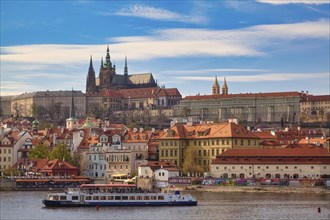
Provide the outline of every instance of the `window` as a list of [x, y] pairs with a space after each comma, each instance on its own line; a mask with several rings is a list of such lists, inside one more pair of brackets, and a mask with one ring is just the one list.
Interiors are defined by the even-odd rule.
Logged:
[[106, 196], [100, 196], [100, 200], [106, 200]]
[[269, 169], [269, 166], [266, 166], [266, 169]]
[[129, 196], [129, 200], [135, 200], [135, 196]]
[[11, 153], [11, 149], [8, 149], [8, 153]]
[[285, 166], [285, 169], [288, 169], [288, 166]]
[[93, 196], [93, 200], [99, 200], [99, 196]]
[[114, 198], [114, 196], [108, 196], [108, 198], [107, 196], [108, 200], [113, 200]]
[[294, 166], [294, 169], [297, 169], [297, 166]]
[[121, 200], [121, 196], [115, 196], [114, 199], [117, 200]]
[[276, 169], [279, 169], [279, 166], [276, 166]]
[[216, 167], [217, 171], [219, 168], [220, 167]]
[[11, 161], [11, 157], [8, 157], [8, 161], [10, 162]]
[[314, 166], [311, 166], [311, 169], [314, 169]]
[[128, 200], [128, 196], [122, 196], [122, 200]]
[[78, 200], [78, 196], [72, 196], [72, 200]]
[[66, 200], [66, 196], [60, 196], [60, 200]]

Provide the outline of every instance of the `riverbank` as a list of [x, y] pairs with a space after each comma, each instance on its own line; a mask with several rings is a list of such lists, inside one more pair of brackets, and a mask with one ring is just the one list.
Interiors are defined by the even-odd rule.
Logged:
[[307, 193], [326, 194], [330, 194], [330, 189], [328, 188], [316, 187], [285, 187], [263, 186], [211, 186], [191, 185], [193, 186], [179, 187], [175, 188], [177, 189], [187, 191], [192, 191], [213, 192], [246, 192], [259, 193], [257, 192], [264, 193], [264, 192], [271, 193]]

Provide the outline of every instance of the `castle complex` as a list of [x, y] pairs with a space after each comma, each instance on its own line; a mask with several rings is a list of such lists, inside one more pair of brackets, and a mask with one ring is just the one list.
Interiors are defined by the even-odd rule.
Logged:
[[99, 71], [99, 77], [96, 77], [92, 61], [92, 56], [90, 59], [90, 63], [87, 77], [86, 88], [86, 94], [101, 93], [110, 89], [115, 89], [113, 90], [121, 89], [138, 88], [157, 87], [157, 84], [154, 79], [152, 74], [148, 73], [129, 75], [128, 72], [127, 62], [127, 58], [125, 57], [124, 75], [120, 75], [116, 73], [116, 66], [112, 64], [110, 58], [109, 47], [108, 45], [105, 61], [101, 60], [101, 65]]

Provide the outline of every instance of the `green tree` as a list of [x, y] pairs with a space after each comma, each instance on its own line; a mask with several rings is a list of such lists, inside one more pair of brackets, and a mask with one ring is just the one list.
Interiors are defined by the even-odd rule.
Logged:
[[29, 159], [42, 159], [49, 158], [50, 154], [50, 150], [48, 146], [41, 144], [38, 145], [29, 152]]
[[182, 169], [185, 174], [190, 173], [202, 173], [204, 172], [204, 168], [199, 164], [198, 163], [198, 159], [196, 155], [196, 152], [191, 148], [189, 148], [185, 150], [185, 155], [183, 165], [183, 169]]
[[51, 160], [55, 159], [64, 160], [68, 162], [72, 162], [74, 161], [70, 154], [70, 152], [67, 148], [67, 145], [60, 143], [61, 144], [57, 144], [50, 153], [50, 158]]

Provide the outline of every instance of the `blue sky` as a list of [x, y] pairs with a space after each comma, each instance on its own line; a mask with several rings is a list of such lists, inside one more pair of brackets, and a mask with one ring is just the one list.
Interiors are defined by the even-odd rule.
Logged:
[[1, 0], [1, 95], [10, 95], [43, 90], [69, 90], [73, 88], [84, 92], [90, 56], [92, 55], [95, 72], [98, 76], [101, 57], [105, 57], [107, 43], [110, 48], [111, 61], [116, 64], [117, 74], [123, 74], [125, 56], [127, 56], [129, 74], [152, 72], [158, 83], [168, 88], [177, 87], [182, 95], [211, 94], [211, 88], [216, 75], [221, 86], [225, 76], [231, 93], [298, 91], [308, 91], [313, 94], [330, 94], [330, 66], [329, 62], [330, 10], [329, 0], [301, 0], [199, 1], [93, 1], [86, 0], [68, 1], [29, 1]]

